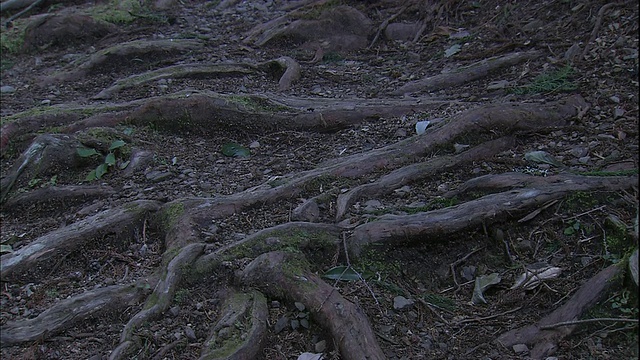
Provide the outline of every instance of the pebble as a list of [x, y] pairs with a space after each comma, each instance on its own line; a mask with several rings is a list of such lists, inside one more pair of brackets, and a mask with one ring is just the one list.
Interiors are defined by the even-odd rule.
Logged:
[[520, 355], [525, 354], [529, 352], [529, 350], [526, 344], [516, 344], [512, 347], [515, 353]]
[[395, 310], [399, 310], [404, 309], [413, 305], [414, 301], [410, 299], [408, 299], [402, 296], [395, 296], [393, 300], [393, 307]]
[[9, 85], [5, 85], [0, 87], [0, 93], [4, 94], [8, 94], [13, 93], [16, 91], [15, 87]]
[[186, 326], [184, 329], [185, 336], [191, 341], [196, 341], [197, 339], [195, 332], [190, 326]]

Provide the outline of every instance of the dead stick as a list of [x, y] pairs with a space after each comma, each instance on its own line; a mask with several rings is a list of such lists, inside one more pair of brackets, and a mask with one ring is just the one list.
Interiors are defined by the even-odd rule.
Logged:
[[580, 59], [584, 59], [589, 50], [590, 46], [595, 40], [600, 29], [605, 12], [610, 8], [620, 4], [614, 3], [609, 3], [602, 6], [599, 11], [597, 15], [597, 19], [588, 42], [586, 43]]
[[620, 318], [595, 318], [591, 319], [587, 319], [571, 321], [559, 322], [554, 324], [542, 326], [539, 328], [542, 330], [548, 330], [564, 326], [576, 325], [589, 323], [596, 322], [621, 322], [638, 323], [639, 321], [638, 319]]

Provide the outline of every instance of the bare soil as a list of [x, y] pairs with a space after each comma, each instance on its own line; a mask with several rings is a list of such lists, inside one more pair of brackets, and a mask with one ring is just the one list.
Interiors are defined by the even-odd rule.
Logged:
[[[637, 286], [629, 275], [628, 259], [638, 244], [638, 6], [637, 2], [519, 1], [378, 1], [233, 1], [209, 2], [189, 1], [147, 4], [130, 23], [96, 22], [87, 14], [95, 3], [43, 3], [5, 27], [5, 21], [20, 9], [2, 12], [3, 36], [29, 23], [25, 45], [14, 53], [2, 48], [1, 103], [2, 202], [0, 242], [3, 246], [0, 298], [1, 354], [3, 359], [299, 359], [303, 353], [321, 354], [326, 359], [512, 359], [531, 358], [586, 359], [634, 359], [638, 357]], [[513, 286], [520, 275], [538, 264], [557, 274], [530, 287]], [[482, 292], [485, 302], [473, 301], [475, 283], [489, 275], [501, 278]], [[100, 179], [86, 179], [112, 152], [115, 162]], [[528, 154], [543, 150], [560, 163], [536, 162]], [[228, 156], [231, 142], [251, 156]], [[424, 134], [416, 134], [417, 123], [430, 120]], [[77, 149], [95, 149], [98, 155], [81, 157]], [[553, 87], [564, 69], [569, 75]], [[563, 325], [558, 322], [600, 319]], [[109, 149], [119, 139], [123, 147]]]

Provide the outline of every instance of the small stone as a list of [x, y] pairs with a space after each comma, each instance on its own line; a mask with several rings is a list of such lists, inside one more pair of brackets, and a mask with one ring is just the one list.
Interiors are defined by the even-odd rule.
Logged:
[[257, 141], [253, 141], [249, 146], [249, 148], [254, 149], [256, 149], [260, 147], [262, 145]]
[[617, 96], [611, 96], [609, 99], [614, 103], [620, 103], [620, 98]]
[[0, 93], [4, 94], [8, 94], [12, 93], [16, 91], [16, 88], [12, 86], [8, 85], [5, 85], [0, 87]]
[[280, 306], [280, 302], [276, 300], [275, 300], [271, 302], [271, 307], [274, 308], [279, 308]]
[[104, 281], [105, 285], [109, 286], [115, 284], [115, 279], [108, 277], [109, 278], [105, 278]]
[[583, 164], [587, 164], [590, 160], [591, 159], [590, 156], [583, 156], [585, 157], [581, 157], [578, 159], [579, 163]]
[[521, 355], [527, 354], [529, 351], [529, 350], [526, 344], [517, 344], [512, 347], [515, 353]]
[[196, 341], [197, 339], [195, 332], [190, 326], [186, 326], [184, 329], [185, 336], [186, 336], [189, 341]]
[[317, 353], [321, 353], [325, 351], [326, 349], [326, 340], [323, 340], [316, 343], [314, 348]]
[[177, 317], [179, 315], [180, 311], [180, 307], [178, 306], [174, 306], [169, 309], [169, 313], [174, 317]]
[[503, 89], [509, 86], [509, 81], [505, 80], [498, 80], [500, 81], [495, 81], [490, 83], [487, 87], [487, 90], [496, 90]]
[[393, 302], [393, 308], [396, 310], [401, 310], [411, 306], [414, 304], [414, 300], [408, 299], [402, 296], [395, 296]]
[[49, 105], [51, 104], [51, 100], [49, 99], [44, 99], [46, 100], [42, 100], [41, 103], [43, 105]]

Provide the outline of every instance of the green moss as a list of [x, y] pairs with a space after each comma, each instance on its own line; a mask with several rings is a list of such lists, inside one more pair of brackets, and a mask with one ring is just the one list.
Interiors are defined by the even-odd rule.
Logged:
[[[294, 253], [299, 253], [306, 248], [313, 247], [314, 251], [331, 248], [335, 245], [335, 236], [329, 233], [321, 231], [311, 232], [300, 230], [291, 230], [287, 231], [275, 231], [263, 236], [258, 237], [248, 242], [232, 248], [223, 256], [223, 260], [231, 260], [241, 258], [254, 258], [265, 252], [274, 251], [282, 251]], [[264, 240], [271, 237], [277, 238], [279, 241], [267, 244]]]
[[282, 105], [275, 104], [267, 99], [261, 97], [245, 95], [233, 95], [228, 97], [227, 96], [227, 101], [237, 104], [251, 111], [260, 112], [267, 112], [271, 113], [276, 112], [286, 112], [291, 110], [290, 108]]
[[180, 217], [184, 214], [185, 209], [183, 203], [179, 202], [174, 202], [169, 204], [158, 213], [159, 218], [158, 222], [165, 232], [173, 228], [173, 227], [177, 222]]
[[26, 26], [28, 22], [24, 19], [17, 19], [12, 22], [13, 26], [9, 29], [3, 26], [0, 30], [0, 53], [4, 55], [5, 54], [16, 54], [21, 52], [23, 48], [24, 42], [24, 38]]

